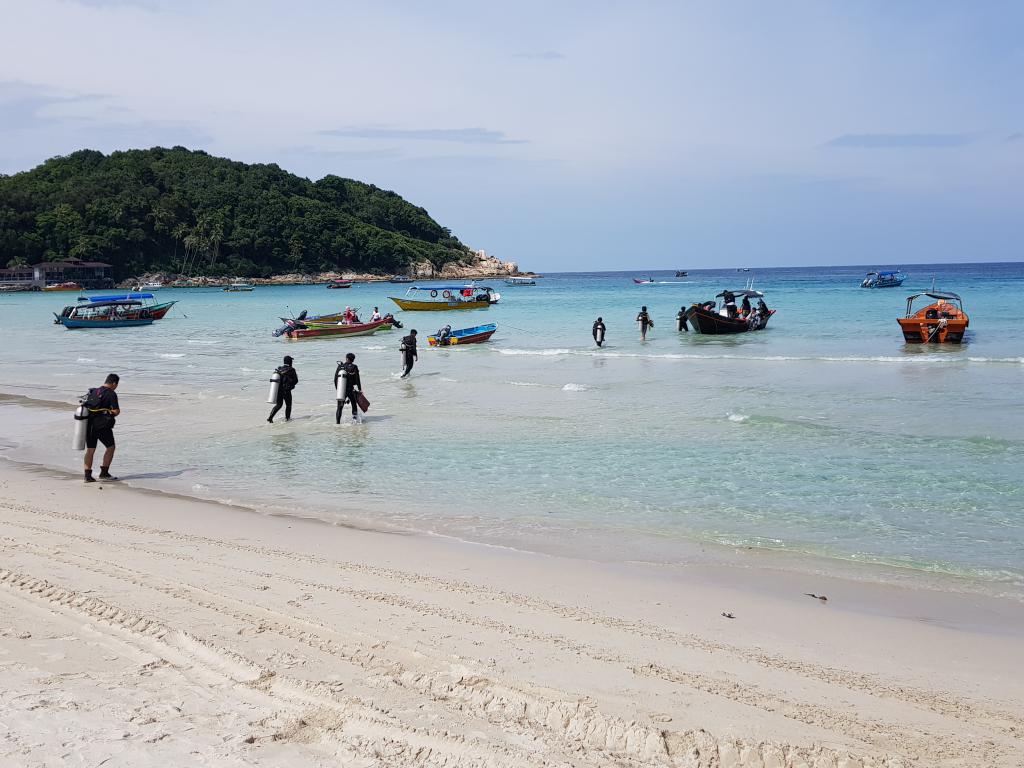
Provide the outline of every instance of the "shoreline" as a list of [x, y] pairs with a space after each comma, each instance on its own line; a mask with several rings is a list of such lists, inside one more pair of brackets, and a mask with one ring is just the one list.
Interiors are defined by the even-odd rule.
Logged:
[[[593, 563], [603, 567], [636, 566], [671, 572], [704, 569], [707, 575], [718, 573], [722, 585], [736, 585], [732, 572], [762, 573], [782, 583], [836, 581], [882, 591], [901, 590], [932, 596], [927, 602], [949, 600], [953, 603], [970, 600], [1024, 606], [1024, 593], [1017, 583], [964, 572], [886, 561], [881, 557], [857, 557], [841, 553], [827, 553], [794, 548], [725, 543], [693, 531], [687, 535], [659, 533], [635, 528], [622, 531], [595, 525], [586, 527], [579, 523], [547, 522], [548, 534], [520, 532], [515, 538], [474, 535], [443, 518], [426, 528], [420, 518], [380, 517], [374, 513], [390, 507], [386, 501], [375, 500], [372, 505], [339, 505], [328, 509], [310, 505], [300, 508], [282, 506], [256, 496], [236, 498], [228, 491], [204, 484], [190, 487], [190, 481], [179, 481], [173, 472], [151, 472], [125, 476], [123, 487], [139, 493], [192, 502], [214, 504], [260, 516], [307, 521], [328, 526], [385, 534], [419, 537], [532, 556]], [[55, 416], [75, 403], [46, 399], [47, 391], [35, 384], [19, 387], [32, 394], [0, 392], [0, 408], [13, 412], [15, 427], [33, 429], [43, 411]], [[80, 477], [68, 462], [55, 463], [30, 450], [27, 458], [13, 458], [10, 453], [21, 448], [8, 436], [0, 435], [0, 463], [26, 470], [54, 474], [76, 482]], [[633, 551], [661, 552], [650, 547], [660, 545], [667, 556], [646, 558], [616, 553], [612, 544], [622, 533], [635, 540]], [[945, 620], [951, 626], [983, 627], [977, 618]], [[878, 613], [878, 602], [857, 600], [864, 613]], [[1002, 625], [995, 631], [1024, 634], [1024, 627]], [[774, 594], [761, 578], [754, 580], [753, 588]], [[159, 393], [136, 393], [135, 398], [161, 398]], [[573, 538], [573, 544], [564, 544], [562, 536]], [[880, 614], [899, 615], [899, 610]]]
[[[778, 585], [766, 593], [764, 571], [728, 570], [729, 586], [714, 582], [706, 570], [669, 570], [622, 563], [613, 565], [509, 551], [416, 535], [396, 535], [251, 512], [109, 484], [87, 486], [48, 470], [27, 471], [3, 462], [0, 471], [4, 562], [0, 574], [0, 645], [18, 666], [2, 696], [13, 743], [35, 758], [56, 748], [53, 726], [93, 734], [82, 754], [171, 760], [186, 748], [212, 761], [286, 758], [293, 765], [315, 765], [326, 756], [368, 759], [390, 744], [392, 764], [499, 765], [611, 765], [627, 759], [646, 765], [902, 766], [919, 759], [932, 766], [1016, 766], [1024, 755], [1024, 683], [1011, 674], [1020, 639], [961, 626], [949, 630], [914, 591], [830, 582], [827, 604]], [[901, 619], [847, 609], [850, 599], [890, 591], [893, 606], [905, 605]], [[113, 704], [89, 691], [114, 684], [120, 693]], [[54, 693], [39, 692], [39, 680], [61, 679]], [[52, 720], [45, 733], [39, 729], [39, 708]], [[224, 718], [238, 725], [224, 735]], [[1019, 606], [1012, 626], [1024, 624]]]

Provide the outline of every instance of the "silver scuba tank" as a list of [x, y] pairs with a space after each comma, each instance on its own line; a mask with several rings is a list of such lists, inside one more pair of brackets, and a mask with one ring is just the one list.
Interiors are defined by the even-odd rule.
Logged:
[[596, 333], [596, 342], [599, 346], [603, 343], [605, 336], [605, 328], [602, 326], [598, 326]]
[[347, 370], [343, 367], [339, 374], [336, 395], [336, 399], [340, 401], [345, 399], [345, 394], [347, 387]]
[[85, 449], [86, 445], [86, 436], [88, 421], [88, 411], [84, 403], [78, 406], [75, 410], [74, 415], [75, 420], [72, 443], [72, 450], [80, 451]]
[[281, 376], [279, 372], [275, 370], [271, 376], [270, 381], [270, 386], [267, 403], [276, 405], [279, 392], [281, 380]]

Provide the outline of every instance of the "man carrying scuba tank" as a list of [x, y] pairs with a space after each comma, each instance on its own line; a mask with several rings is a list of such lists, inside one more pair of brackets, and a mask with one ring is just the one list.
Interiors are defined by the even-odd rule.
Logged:
[[[86, 451], [84, 457], [84, 482], [91, 483], [100, 480], [113, 481], [119, 479], [110, 474], [109, 470], [116, 449], [113, 431], [116, 419], [120, 412], [118, 399], [115, 391], [119, 382], [119, 375], [111, 373], [106, 378], [102, 386], [89, 391], [83, 404], [87, 410], [88, 416], [86, 431]], [[97, 443], [102, 443], [105, 448], [98, 478], [92, 476], [92, 465]]]
[[[341, 418], [346, 401], [351, 402], [352, 419], [355, 423], [360, 420], [357, 406], [361, 388], [359, 368], [354, 361], [356, 356], [352, 353], [347, 353], [344, 362], [339, 361], [334, 376], [334, 385], [338, 396], [336, 412], [336, 424], [340, 424]], [[343, 378], [343, 386], [339, 388], [339, 378]]]
[[406, 378], [412, 370], [414, 363], [418, 358], [416, 343], [417, 343], [417, 330], [413, 328], [408, 336], [402, 338], [400, 346], [404, 369], [401, 378]]
[[284, 404], [285, 410], [285, 421], [291, 421], [292, 399], [292, 391], [298, 382], [297, 372], [292, 366], [293, 358], [286, 355], [283, 359], [283, 365], [278, 367], [275, 372], [279, 375], [280, 381], [275, 405], [267, 419], [268, 423], [273, 423], [273, 419]]

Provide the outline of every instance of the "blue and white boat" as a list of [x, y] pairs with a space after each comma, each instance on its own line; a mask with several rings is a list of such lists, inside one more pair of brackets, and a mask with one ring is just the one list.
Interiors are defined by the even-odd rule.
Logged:
[[874, 288], [899, 287], [907, 277], [898, 270], [893, 271], [887, 271], [869, 272], [861, 284], [861, 288]]
[[428, 345], [433, 346], [461, 345], [486, 342], [496, 332], [496, 324], [487, 324], [473, 327], [455, 330], [449, 330], [449, 325], [434, 335], [428, 336]]
[[60, 324], [69, 329], [84, 328], [113, 328], [151, 325], [155, 319], [148, 308], [144, 307], [141, 300], [109, 300], [107, 301], [92, 301], [74, 306], [65, 307], [60, 315], [54, 313], [56, 324]]

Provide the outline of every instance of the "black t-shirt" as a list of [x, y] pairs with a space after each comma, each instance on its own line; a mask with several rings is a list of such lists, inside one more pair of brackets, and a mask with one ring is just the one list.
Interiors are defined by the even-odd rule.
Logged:
[[[91, 410], [102, 411], [103, 409], [114, 410], [119, 410], [118, 398], [116, 392], [108, 387], [102, 386], [94, 390], [97, 394], [97, 405]], [[100, 421], [106, 421], [106, 427], [113, 427], [115, 423], [115, 419], [113, 415], [104, 413], [104, 418]]]

